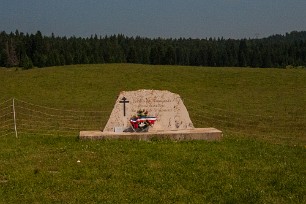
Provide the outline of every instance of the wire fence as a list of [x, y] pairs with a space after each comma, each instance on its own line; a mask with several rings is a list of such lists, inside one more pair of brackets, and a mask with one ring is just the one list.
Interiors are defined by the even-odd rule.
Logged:
[[86, 111], [66, 110], [47, 107], [38, 105], [17, 99], [10, 99], [0, 103], [0, 136], [3, 136], [13, 134], [17, 137], [23, 134], [48, 135], [78, 135], [80, 130], [101, 130], [103, 127], [106, 120], [109, 116], [110, 111]]
[[[0, 103], [0, 136], [14, 135], [17, 137], [23, 134], [46, 135], [78, 135], [80, 130], [102, 130], [107, 121], [110, 114], [111, 110], [90, 111], [66, 110], [43, 106], [16, 99], [9, 99]], [[189, 105], [188, 109], [191, 116], [192, 120], [196, 127], [215, 127], [226, 133], [233, 134], [241, 134], [252, 135], [256, 137], [260, 136], [276, 138], [293, 139], [306, 142], [306, 115], [291, 116], [278, 114], [274, 115], [270, 115], [248, 114], [235, 111], [231, 111], [215, 107], [204, 105], [196, 101], [185, 99]]]
[[193, 121], [196, 125], [201, 126], [212, 126], [222, 130], [224, 132], [231, 134], [237, 134], [258, 137], [273, 138], [271, 139], [291, 140], [306, 143], [306, 117], [305, 113], [296, 115], [292, 114], [288, 115], [287, 113], [280, 113], [260, 115], [261, 114], [250, 114], [243, 112], [232, 111], [210, 106], [205, 105], [195, 101], [188, 99], [184, 99], [189, 104], [188, 108], [189, 112], [193, 117]]
[[12, 100], [10, 99], [8, 100], [6, 100], [0, 103], [0, 136], [5, 136], [14, 133], [13, 128], [14, 128], [13, 113], [13, 108]]

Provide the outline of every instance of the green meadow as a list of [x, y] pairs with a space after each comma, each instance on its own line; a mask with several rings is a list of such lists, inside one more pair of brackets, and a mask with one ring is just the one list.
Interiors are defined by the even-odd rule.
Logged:
[[[160, 66], [129, 64], [104, 64], [100, 65], [79, 65], [25, 70], [0, 68], [0, 202], [5, 203], [172, 203], [306, 203], [306, 69], [269, 69]], [[195, 127], [214, 127], [223, 131], [223, 139], [219, 142], [154, 140], [150, 141], [128, 141], [120, 140], [82, 141], [78, 139], [78, 130], [102, 129], [106, 123], [114, 105], [116, 99], [120, 92], [139, 89], [151, 89], [168, 90], [181, 96], [193, 122]], [[15, 100], [18, 137], [15, 136], [11, 100]]]

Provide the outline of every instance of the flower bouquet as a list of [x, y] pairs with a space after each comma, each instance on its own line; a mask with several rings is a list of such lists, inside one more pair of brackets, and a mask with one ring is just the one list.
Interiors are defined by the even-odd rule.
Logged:
[[133, 130], [136, 132], [144, 132], [148, 131], [149, 127], [154, 125], [155, 121], [156, 121], [156, 117], [150, 116], [148, 116], [148, 111], [144, 110], [138, 110], [136, 115], [135, 115], [130, 118], [130, 122]]

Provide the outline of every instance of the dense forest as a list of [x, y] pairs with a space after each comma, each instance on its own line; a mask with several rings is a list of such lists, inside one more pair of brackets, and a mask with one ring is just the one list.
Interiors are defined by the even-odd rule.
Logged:
[[185, 38], [173, 39], [133, 37], [128, 37], [121, 34], [109, 36], [100, 36], [94, 35], [88, 38], [59, 36], [43, 36], [41, 32], [37, 30], [36, 34], [25, 34], [16, 30], [15, 33], [0, 32], [0, 67], [22, 67], [26, 69], [34, 67], [44, 67], [61, 65], [82, 64], [109, 63], [129, 63], [150, 64], [179, 65], [231, 67], [277, 67], [281, 68], [288, 67], [306, 67], [306, 31], [286, 33], [285, 35], [274, 35], [266, 38], [256, 39], [225, 39], [221, 38], [197, 39]]

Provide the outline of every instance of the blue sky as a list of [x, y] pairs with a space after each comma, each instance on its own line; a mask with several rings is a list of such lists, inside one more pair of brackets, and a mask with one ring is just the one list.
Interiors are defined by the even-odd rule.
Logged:
[[243, 38], [267, 37], [273, 34], [285, 34], [286, 32], [306, 30], [306, 0], [0, 0], [0, 30], [8, 32], [18, 30], [25, 33], [35, 33], [38, 29], [45, 35], [51, 35], [52, 31], [57, 36], [73, 36], [88, 37], [93, 34], [100, 36], [116, 34], [123, 34], [129, 36], [137, 36], [154, 38], [158, 37], [169, 38], [202, 38], [217, 37], [232, 38], [236, 39]]

